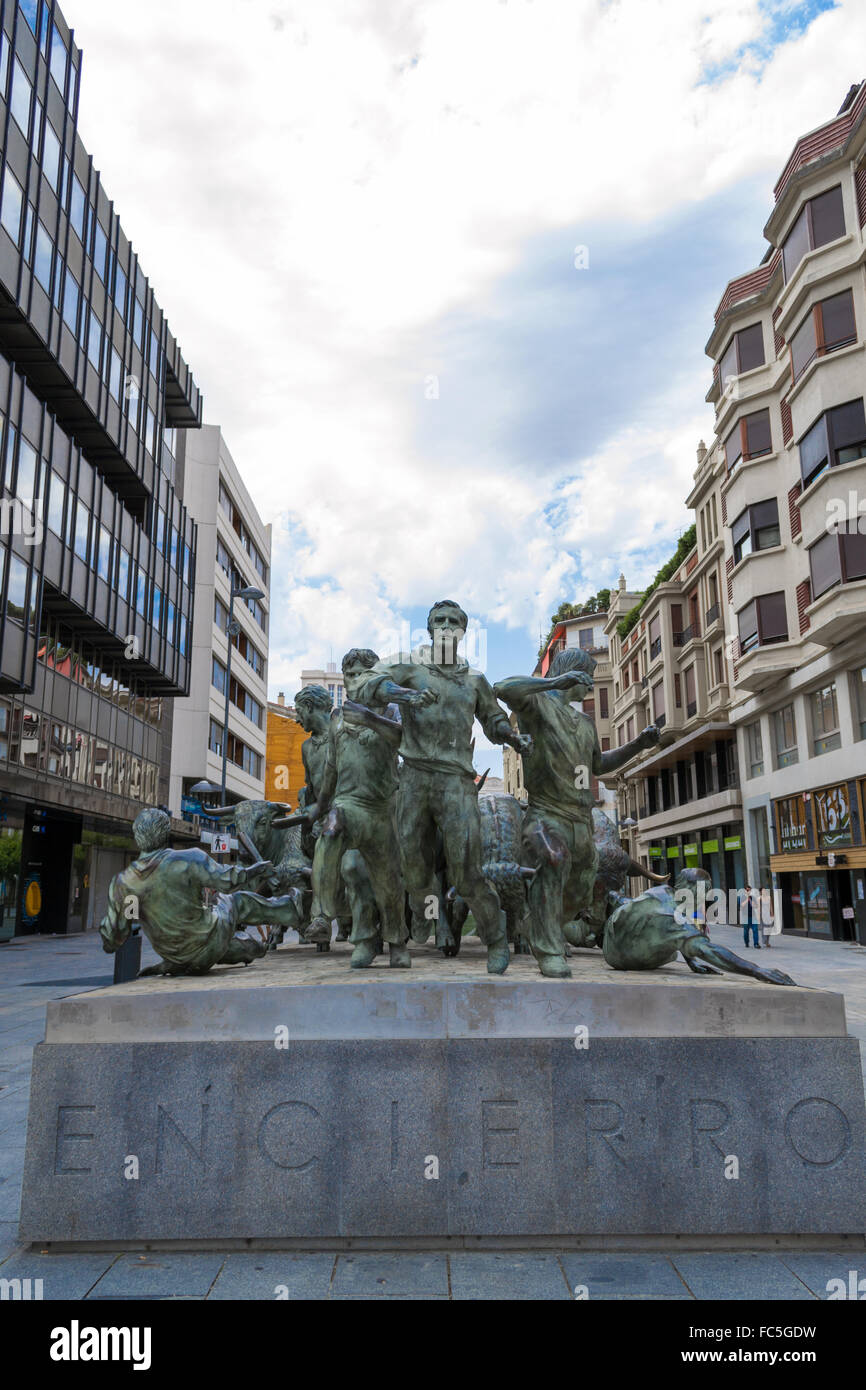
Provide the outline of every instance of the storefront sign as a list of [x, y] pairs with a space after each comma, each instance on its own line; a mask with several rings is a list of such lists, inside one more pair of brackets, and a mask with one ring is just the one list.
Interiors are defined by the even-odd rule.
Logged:
[[819, 845], [822, 848], [852, 844], [849, 798], [847, 785], [841, 784], [837, 786], [823, 789], [814, 793], [814, 799]]
[[807, 816], [804, 796], [794, 796], [780, 800], [776, 804], [778, 818], [779, 836], [782, 853], [807, 849]]
[[741, 836], [733, 836], [724, 838], [724, 850], [737, 850], [742, 848]]
[[667, 849], [667, 857], [672, 859], [679, 857], [680, 852], [678, 847], [672, 847]]
[[663, 857], [663, 850], [658, 847], [650, 847], [648, 850], [648, 857], [653, 858], [659, 858]]
[[702, 842], [702, 849], [705, 854], [714, 853], [718, 852], [719, 845], [717, 839], [712, 839]]
[[853, 907], [842, 907], [842, 918], [846, 920], [853, 920], [855, 915]]
[[683, 853], [686, 858], [692, 857], [697, 858], [698, 854], [698, 845], [694, 843], [692, 844], [687, 844], [683, 846]]

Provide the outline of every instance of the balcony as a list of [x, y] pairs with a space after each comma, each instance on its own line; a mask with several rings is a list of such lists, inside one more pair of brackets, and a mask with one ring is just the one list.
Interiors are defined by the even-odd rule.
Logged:
[[699, 623], [691, 624], [680, 631], [673, 634], [673, 645], [677, 648], [685, 648], [694, 640], [700, 637]]
[[718, 622], [720, 615], [720, 606], [717, 601], [705, 612], [705, 626], [708, 631], [717, 620]]
[[837, 584], [818, 597], [805, 611], [810, 623], [808, 633], [809, 639], [826, 648], [834, 647], [863, 630], [866, 607], [866, 580], [856, 580], [841, 584]]
[[641, 677], [640, 684], [642, 689], [646, 689], [648, 685], [648, 675], [644, 675]]
[[662, 713], [654, 717], [653, 722], [657, 728], [662, 728], [666, 722], [666, 713]]
[[776, 642], [751, 648], [748, 652], [742, 653], [737, 640], [735, 660], [736, 666], [735, 684], [738, 688], [757, 693], [767, 689], [784, 679], [803, 662], [803, 647], [790, 641]]
[[653, 661], [660, 655], [662, 646], [662, 640], [660, 636], [651, 643], [650, 650], [650, 661]]
[[688, 702], [686, 707], [688, 719], [693, 718], [697, 712], [697, 704], [696, 700]]

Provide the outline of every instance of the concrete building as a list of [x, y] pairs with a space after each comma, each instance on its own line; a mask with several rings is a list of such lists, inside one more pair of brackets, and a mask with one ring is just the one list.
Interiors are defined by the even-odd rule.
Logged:
[[[271, 527], [262, 523], [218, 427], [207, 425], [185, 439], [178, 451], [178, 472], [183, 482], [185, 500], [198, 528], [199, 561], [196, 576], [190, 695], [175, 701], [171, 761], [170, 806], [189, 819], [202, 808], [190, 789], [203, 778], [219, 786], [222, 772], [227, 689], [229, 711], [226, 774], [226, 801], [262, 798], [265, 785], [268, 627]], [[231, 592], [247, 587], [262, 590], [263, 599], [235, 597], [232, 636], [228, 636]], [[231, 644], [231, 669], [228, 673], [229, 640]]]
[[333, 661], [329, 661], [323, 669], [306, 669], [301, 671], [301, 686], [320, 685], [327, 689], [332, 698], [333, 706], [336, 710], [341, 708], [345, 695], [345, 687], [341, 668]]
[[284, 692], [279, 692], [276, 702], [269, 702], [267, 708], [267, 728], [265, 784], [264, 796], [269, 800], [289, 802], [293, 807], [297, 806], [299, 791], [305, 780], [301, 751], [301, 745], [308, 736], [296, 719], [293, 706], [286, 704]]
[[[602, 750], [611, 748], [611, 739], [612, 677], [606, 628], [607, 610], [599, 611], [556, 621], [532, 674], [536, 676], [546, 676], [554, 656], [566, 647], [579, 647], [588, 652], [596, 661], [593, 696], [578, 706], [596, 722]], [[505, 790], [525, 803], [526, 797], [521, 756], [514, 750], [503, 746], [503, 782]], [[612, 789], [593, 779], [593, 792], [607, 814], [615, 815], [615, 797]], [[512, 727], [517, 728], [517, 720], [512, 716]]]
[[196, 535], [176, 474], [175, 454], [185, 431], [201, 424], [200, 395], [76, 127], [82, 56], [58, 7], [40, 0], [7, 0], [0, 15], [0, 398], [4, 511], [0, 536], [0, 805], [4, 829], [22, 832], [21, 870], [13, 913], [5, 915], [4, 932], [65, 932], [75, 900], [79, 919], [87, 915], [72, 872], [73, 851], [85, 832], [123, 834], [143, 805], [168, 801], [168, 698], [189, 690]]
[[735, 733], [728, 720], [728, 672], [725, 654], [723, 612], [719, 599], [722, 547], [718, 529], [705, 522], [718, 512], [718, 482], [702, 445], [696, 483], [689, 500], [699, 513], [699, 525], [685, 534], [671, 563], [660, 572], [664, 576], [625, 618], [608, 618], [614, 677], [614, 709], [615, 747], [623, 746], [651, 723], [663, 729], [659, 745], [636, 756], [619, 771], [619, 817], [630, 832], [629, 846], [634, 857], [656, 871], [676, 873], [686, 867], [701, 867], [711, 875], [713, 886], [727, 892], [745, 885], [742, 820]]
[[866, 416], [864, 410], [866, 331], [866, 161], [866, 83], [851, 89], [837, 117], [797, 141], [775, 187], [775, 203], [764, 231], [770, 247], [759, 266], [729, 283], [717, 308], [707, 350], [715, 365], [708, 398], [715, 406], [715, 437], [706, 465], [720, 481], [728, 638], [732, 660], [730, 718], [738, 732], [748, 872], [753, 883], [781, 888], [785, 929], [817, 936], [866, 940], [866, 524]]

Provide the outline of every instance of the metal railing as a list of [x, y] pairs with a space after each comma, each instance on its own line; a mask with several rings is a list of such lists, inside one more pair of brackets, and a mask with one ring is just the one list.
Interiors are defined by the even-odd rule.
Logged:
[[717, 602], [706, 611], [705, 618], [706, 625], [708, 629], [719, 617], [720, 613], [720, 604]]
[[696, 714], [697, 710], [697, 701], [691, 701], [687, 703], [687, 717], [690, 718]]
[[662, 640], [660, 636], [651, 643], [650, 650], [650, 661], [654, 660], [661, 652]]

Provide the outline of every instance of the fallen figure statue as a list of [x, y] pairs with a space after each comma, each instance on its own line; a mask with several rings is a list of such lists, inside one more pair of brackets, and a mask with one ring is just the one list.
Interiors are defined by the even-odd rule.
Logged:
[[[748, 975], [765, 983], [780, 985], [796, 985], [795, 981], [781, 971], [762, 967], [741, 958], [728, 949], [713, 943], [686, 916], [672, 890], [668, 886], [652, 887], [632, 900], [612, 891], [608, 896], [613, 909], [604, 924], [602, 950], [608, 965], [617, 970], [653, 970], [671, 962], [681, 953], [690, 969], [697, 974], [714, 974], [728, 971]], [[694, 893], [698, 881], [710, 882], [709, 875], [698, 869], [685, 869], [676, 880], [675, 891], [680, 899], [684, 890]]]
[[[154, 807], [140, 812], [133, 825], [133, 835], [141, 852], [138, 858], [111, 880], [107, 913], [99, 928], [105, 952], [116, 952], [124, 943], [137, 922], [162, 961], [141, 971], [140, 975], [201, 975], [217, 964], [246, 964], [267, 954], [271, 926], [296, 928], [301, 921], [300, 890], [295, 888], [285, 895], [271, 898], [238, 888], [269, 881], [274, 869], [269, 861], [259, 861], [248, 867], [218, 864], [200, 849], [171, 850], [168, 846], [171, 829], [170, 816]], [[205, 904], [204, 889], [218, 890], [218, 897], [213, 907]]]

